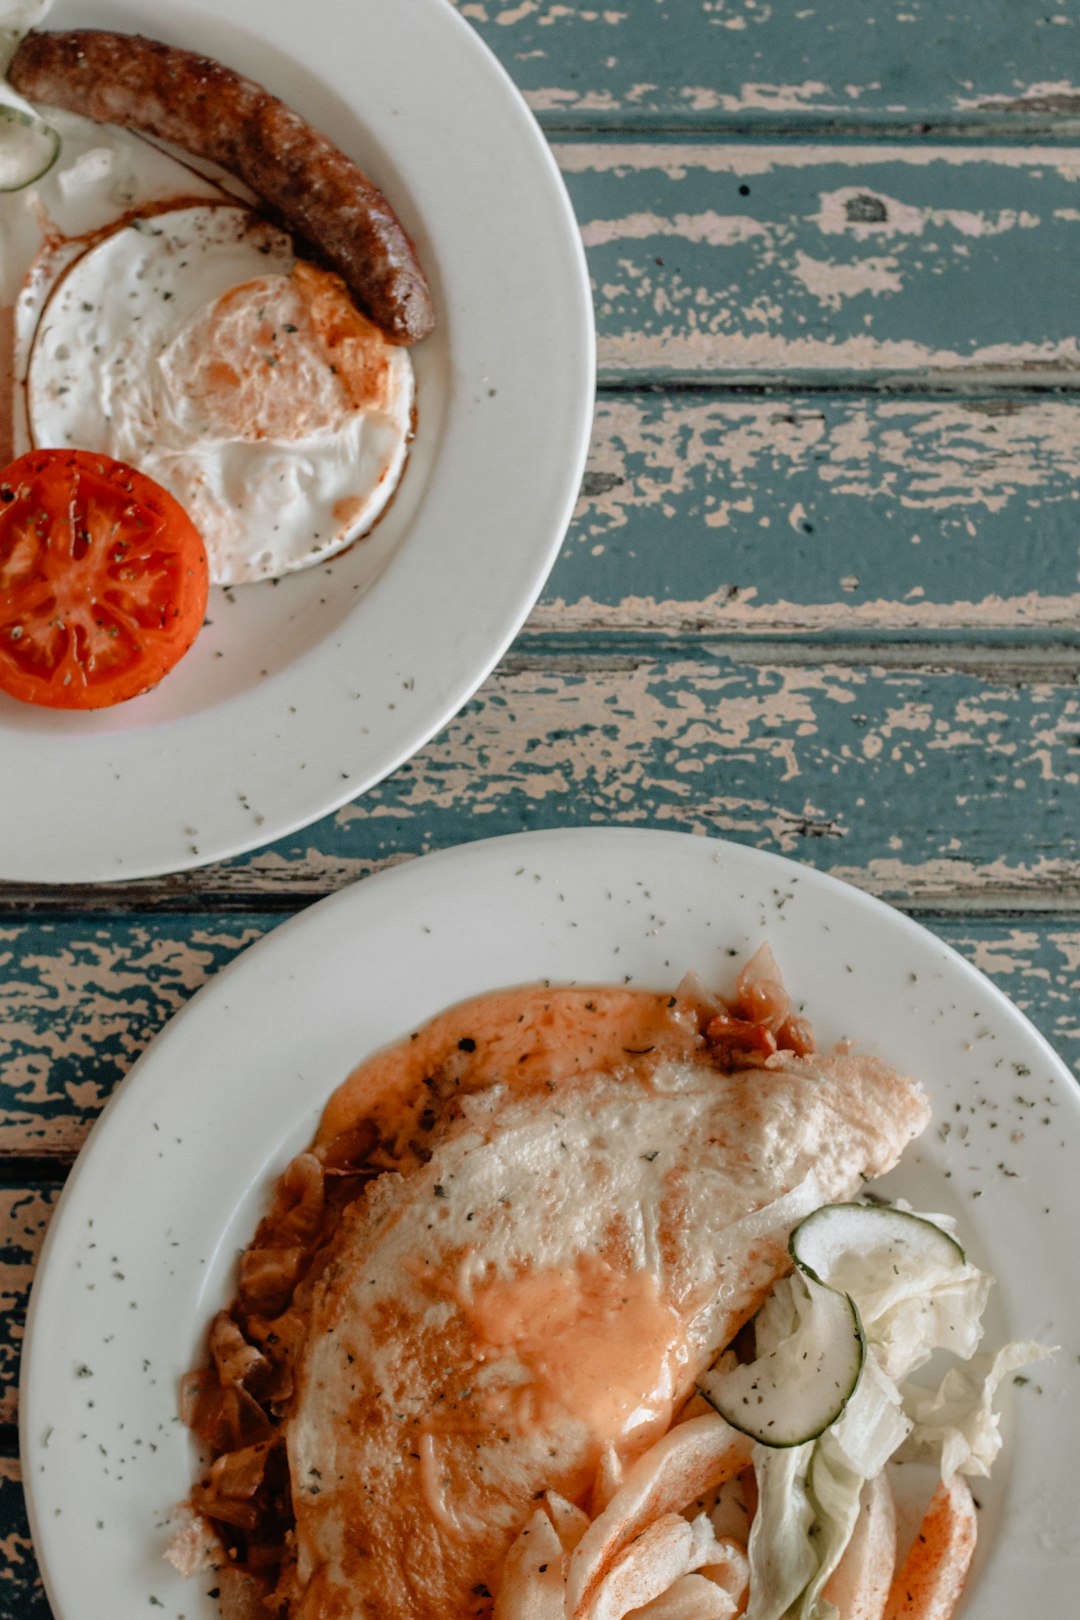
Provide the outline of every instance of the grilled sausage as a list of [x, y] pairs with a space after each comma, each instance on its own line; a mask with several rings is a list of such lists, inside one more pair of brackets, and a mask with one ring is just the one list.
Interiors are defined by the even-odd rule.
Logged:
[[213, 161], [239, 178], [297, 234], [307, 240], [343, 278], [366, 313], [392, 340], [411, 345], [427, 335], [434, 323], [431, 293], [410, 239], [383, 194], [351, 159], [265, 88], [209, 58], [139, 36], [87, 29], [64, 32], [31, 32], [24, 38], [9, 68], [9, 81], [26, 98], [165, 139], [193, 154]]

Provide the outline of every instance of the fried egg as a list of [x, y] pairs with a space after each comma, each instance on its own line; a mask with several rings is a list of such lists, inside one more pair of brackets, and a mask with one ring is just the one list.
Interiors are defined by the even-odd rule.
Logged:
[[[604, 1455], [630, 1463], [664, 1432], [696, 1380], [785, 1269], [793, 1208], [850, 1197], [893, 1164], [930, 1118], [922, 1088], [869, 1056], [778, 1053], [767, 1067], [719, 1069], [702, 1046], [693, 1005], [663, 993], [607, 988], [526, 987], [462, 1004], [358, 1069], [327, 1105], [314, 1150], [356, 1141], [366, 1127], [388, 1166], [347, 1209], [320, 1258], [316, 1281], [293, 1294], [294, 1387], [284, 1422], [295, 1522], [295, 1568], [282, 1584], [289, 1615], [334, 1620], [430, 1620], [490, 1613], [504, 1557], [546, 1490], [583, 1505]], [[297, 1223], [241, 1269], [254, 1286], [293, 1257]], [[295, 1191], [281, 1206], [297, 1222]], [[284, 1333], [281, 1317], [262, 1330]]]
[[36, 446], [76, 446], [126, 461], [164, 485], [184, 506], [204, 538], [213, 582], [226, 585], [279, 576], [336, 554], [370, 529], [387, 507], [404, 469], [413, 427], [414, 379], [408, 351], [392, 344], [356, 309], [341, 279], [296, 257], [291, 238], [241, 204], [197, 202], [136, 215], [95, 239], [55, 283], [36, 331], [27, 368], [26, 406], [31, 437]]

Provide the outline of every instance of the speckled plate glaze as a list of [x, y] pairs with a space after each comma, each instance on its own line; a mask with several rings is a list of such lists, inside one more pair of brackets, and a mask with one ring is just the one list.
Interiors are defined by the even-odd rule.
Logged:
[[167, 1513], [191, 1481], [195, 1452], [176, 1416], [177, 1379], [196, 1359], [207, 1318], [231, 1294], [236, 1253], [250, 1238], [273, 1176], [312, 1135], [324, 1098], [358, 1061], [456, 1000], [499, 986], [542, 979], [672, 986], [689, 967], [721, 990], [732, 986], [738, 963], [766, 936], [824, 1045], [845, 1036], [925, 1080], [935, 1121], [888, 1183], [919, 1207], [954, 1212], [971, 1255], [1000, 1279], [989, 1317], [990, 1340], [1031, 1337], [1063, 1348], [1022, 1387], [1008, 1387], [1004, 1405], [1008, 1447], [991, 1482], [976, 1486], [983, 1517], [977, 1566], [962, 1613], [988, 1620], [1071, 1613], [1080, 1566], [1073, 1472], [1080, 1447], [1080, 1298], [1075, 1287], [1080, 1099], [1070, 1073], [1031, 1026], [981, 975], [924, 929], [863, 893], [777, 857], [688, 835], [597, 828], [514, 836], [439, 853], [381, 874], [314, 906], [255, 946], [195, 997], [139, 1061], [96, 1127], [71, 1176], [48, 1236], [33, 1295], [22, 1387], [22, 1454], [35, 1544], [58, 1620], [111, 1620], [159, 1605], [172, 1617], [214, 1616], [211, 1577], [184, 1583], [163, 1561]]
[[51, 883], [127, 879], [186, 869], [262, 845], [333, 811], [394, 769], [455, 714], [497, 661], [534, 603], [561, 543], [580, 481], [591, 423], [594, 365], [592, 307], [583, 249], [566, 192], [547, 144], [513, 84], [468, 24], [443, 0], [321, 0], [299, 10], [291, 0], [220, 0], [205, 8], [178, 0], [58, 0], [48, 26], [90, 25], [146, 33], [209, 53], [270, 86], [357, 159], [385, 189], [414, 238], [432, 283], [440, 326], [415, 351], [419, 419], [409, 467], [390, 511], [370, 537], [328, 564], [270, 583], [212, 591], [207, 623], [190, 655], [157, 690], [112, 710], [83, 715], [41, 711], [0, 698], [0, 878]]

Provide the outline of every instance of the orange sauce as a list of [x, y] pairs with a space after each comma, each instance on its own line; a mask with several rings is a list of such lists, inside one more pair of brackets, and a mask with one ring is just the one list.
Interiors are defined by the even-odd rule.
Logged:
[[[423, 1136], [422, 1111], [433, 1101], [432, 1080], [438, 1078], [438, 1107], [447, 1107], [447, 1099], [499, 1082], [516, 1095], [547, 1094], [580, 1073], [644, 1062], [651, 1067], [658, 1055], [685, 1058], [694, 1046], [697, 1024], [670, 994], [618, 988], [559, 988], [532, 985], [488, 993], [445, 1010], [413, 1034], [365, 1060], [335, 1091], [326, 1104], [315, 1145], [325, 1145], [355, 1128], [359, 1120], [370, 1121], [384, 1141], [397, 1143], [405, 1154], [411, 1140]], [[385, 1165], [397, 1168], [398, 1151], [387, 1151]]]
[[587, 1423], [598, 1449], [612, 1447], [620, 1454], [640, 1451], [670, 1426], [677, 1383], [689, 1356], [682, 1319], [676, 1310], [661, 1299], [655, 1275], [646, 1269], [622, 1274], [598, 1257], [585, 1255], [572, 1267], [533, 1271], [481, 1283], [461, 1305], [475, 1337], [474, 1353], [480, 1363], [510, 1354], [532, 1374], [532, 1384], [522, 1385], [515, 1415], [519, 1428], [543, 1431], [555, 1410]]

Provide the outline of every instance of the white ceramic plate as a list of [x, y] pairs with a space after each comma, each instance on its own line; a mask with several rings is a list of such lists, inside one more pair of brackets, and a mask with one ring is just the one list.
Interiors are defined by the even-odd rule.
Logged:
[[889, 1182], [917, 1206], [957, 1214], [969, 1252], [1000, 1279], [989, 1323], [991, 1340], [1034, 1337], [1063, 1347], [1055, 1361], [1034, 1368], [1030, 1385], [1005, 1391], [1007, 1449], [991, 1483], [976, 1485], [983, 1512], [978, 1562], [964, 1613], [985, 1620], [1070, 1613], [1080, 1570], [1074, 1476], [1080, 1445], [1080, 1296], [1075, 1288], [1080, 1100], [1069, 1072], [1023, 1017], [981, 976], [928, 932], [862, 893], [774, 856], [691, 836], [619, 829], [524, 834], [439, 853], [375, 877], [317, 905], [261, 941], [199, 994], [139, 1060], [80, 1155], [51, 1226], [34, 1290], [21, 1394], [23, 1461], [35, 1543], [57, 1620], [104, 1620], [145, 1612], [152, 1596], [172, 1615], [214, 1616], [210, 1577], [185, 1583], [162, 1561], [165, 1514], [191, 1481], [195, 1453], [175, 1414], [177, 1379], [196, 1359], [207, 1318], [232, 1295], [235, 1254], [250, 1238], [274, 1175], [311, 1138], [324, 1098], [359, 1060], [449, 1004], [486, 989], [544, 978], [671, 987], [689, 967], [723, 991], [745, 955], [767, 935], [822, 1044], [847, 1036], [926, 1081], [935, 1121]]
[[42, 712], [0, 696], [0, 878], [36, 882], [104, 881], [173, 872], [258, 847], [331, 811], [385, 776], [448, 721], [496, 663], [533, 604], [561, 543], [579, 485], [591, 420], [594, 362], [591, 296], [578, 230], [551, 152], [512, 83], [467, 23], [443, 0], [225, 0], [204, 7], [175, 0], [58, 0], [47, 26], [93, 25], [147, 33], [215, 55], [281, 94], [361, 163], [384, 188], [413, 236], [433, 286], [440, 327], [415, 350], [420, 418], [411, 462], [394, 505], [372, 536], [335, 561], [281, 581], [211, 593], [210, 620], [189, 656], [157, 690], [110, 711], [80, 715]]

